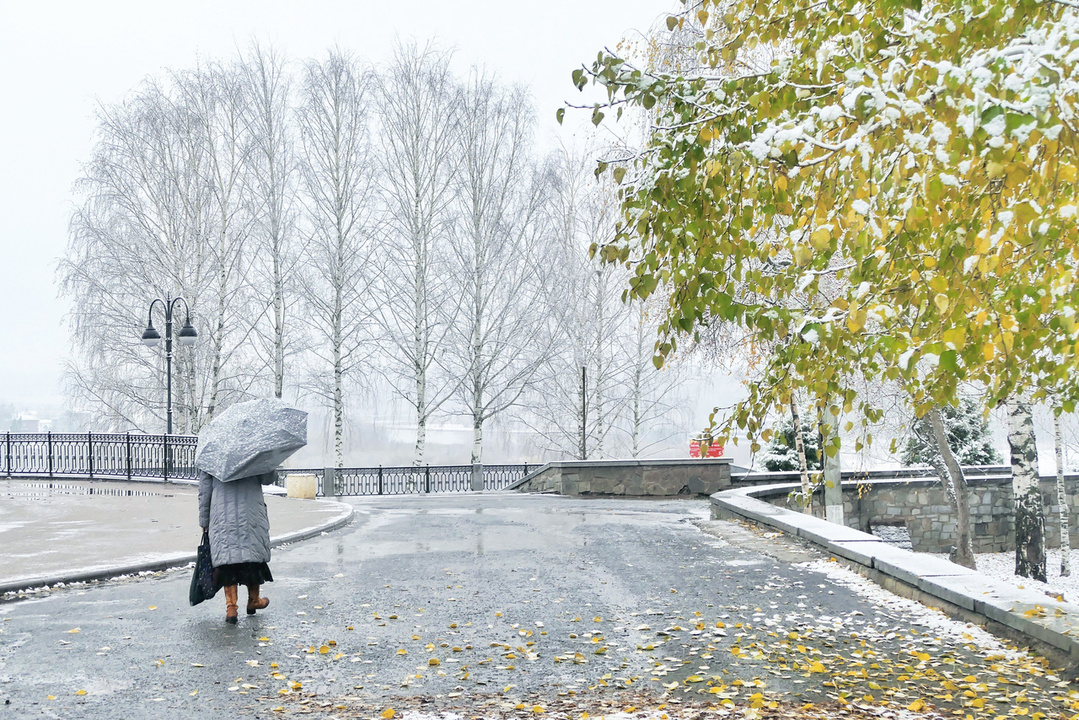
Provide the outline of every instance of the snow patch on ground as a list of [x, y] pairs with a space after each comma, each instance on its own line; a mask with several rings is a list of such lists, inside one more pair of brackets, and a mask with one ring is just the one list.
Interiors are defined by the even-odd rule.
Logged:
[[[1060, 577], [1061, 553], [1059, 549], [1047, 549], [1047, 579], [1045, 583], [1028, 578], [1019, 577], [1014, 574], [1015, 564], [1015, 552], [999, 553], [982, 553], [976, 555], [977, 571], [1001, 581], [1009, 583], [1018, 588], [1041, 591], [1055, 597], [1062, 595], [1066, 602], [1079, 603], [1079, 551], [1074, 550], [1070, 551], [1070, 562], [1073, 569], [1071, 577]], [[947, 555], [935, 554], [935, 556], [947, 559]]]

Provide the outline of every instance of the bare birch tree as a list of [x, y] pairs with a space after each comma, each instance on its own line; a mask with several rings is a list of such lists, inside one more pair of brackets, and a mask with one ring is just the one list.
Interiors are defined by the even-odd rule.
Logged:
[[377, 76], [380, 141], [378, 182], [386, 210], [387, 228], [383, 246], [380, 321], [386, 346], [384, 375], [394, 390], [414, 410], [417, 428], [413, 464], [423, 463], [428, 422], [456, 390], [455, 382], [446, 375], [439, 354], [443, 348], [457, 302], [439, 265], [446, 259], [446, 244], [451, 220], [453, 183], [459, 157], [455, 134], [459, 116], [460, 91], [448, 67], [449, 56], [431, 47], [398, 46], [389, 65]]
[[617, 452], [612, 442], [626, 405], [625, 383], [630, 364], [623, 350], [630, 327], [628, 319], [629, 308], [620, 301], [625, 279], [620, 268], [600, 265], [589, 258], [589, 247], [613, 231], [614, 205], [609, 193], [595, 183], [588, 157], [562, 149], [553, 161], [555, 175], [550, 213], [549, 249], [546, 254], [556, 277], [547, 297], [546, 311], [554, 325], [554, 345], [543, 375], [540, 391], [531, 396], [522, 420], [536, 435], [542, 449], [584, 459], [604, 457]]
[[[251, 324], [245, 313], [246, 300], [243, 296], [244, 248], [250, 228], [250, 219], [245, 210], [242, 194], [249, 157], [249, 143], [243, 116], [249, 100], [238, 66], [215, 63], [206, 67], [183, 73], [173, 73], [172, 79], [182, 105], [188, 108], [202, 125], [203, 173], [211, 202], [208, 211], [213, 213], [212, 233], [203, 239], [208, 256], [212, 261], [206, 297], [212, 304], [205, 308], [203, 318], [212, 325], [205, 328], [210, 367], [208, 381], [198, 399], [198, 405], [204, 407], [206, 420], [213, 417], [221, 401], [226, 369], [235, 365], [234, 359], [249, 333]], [[194, 375], [188, 374], [184, 378], [188, 385], [188, 393], [193, 396], [196, 392]], [[248, 383], [233, 383], [237, 391]]]
[[[62, 291], [71, 298], [76, 309], [69, 318], [76, 346], [76, 359], [68, 369], [73, 392], [114, 426], [157, 431], [164, 419], [164, 353], [147, 349], [138, 342], [152, 298], [183, 294], [198, 317], [215, 267], [204, 239], [214, 234], [213, 192], [206, 174], [206, 125], [195, 109], [151, 81], [123, 103], [98, 109], [98, 135], [91, 158], [76, 186], [82, 197], [70, 224], [70, 243], [58, 269]], [[204, 388], [206, 343], [190, 351], [177, 352], [175, 369], [179, 431], [197, 430], [200, 420], [199, 388]]]
[[368, 354], [363, 352], [371, 338], [369, 302], [373, 282], [369, 260], [372, 252], [374, 223], [368, 108], [371, 93], [370, 78], [349, 55], [333, 50], [324, 61], [306, 63], [298, 115], [304, 159], [302, 169], [311, 235], [306, 247], [303, 280], [306, 321], [315, 339], [310, 351], [319, 361], [312, 388], [331, 410], [333, 417], [335, 467], [343, 467], [345, 413], [346, 407], [345, 384]]
[[299, 255], [295, 246], [295, 167], [294, 132], [290, 125], [290, 79], [285, 58], [281, 53], [255, 43], [241, 63], [245, 77], [248, 99], [247, 120], [251, 145], [250, 170], [247, 192], [254, 221], [252, 238], [255, 249], [252, 280], [260, 321], [255, 327], [261, 357], [272, 372], [272, 390], [275, 397], [281, 398], [284, 392], [287, 357], [294, 351], [294, 339], [288, 331], [290, 311], [296, 300], [292, 286]]
[[677, 361], [665, 363], [662, 368], [657, 369], [653, 361], [657, 332], [657, 308], [654, 296], [647, 301], [634, 303], [630, 309], [631, 332], [627, 334], [627, 342], [624, 353], [632, 363], [626, 378], [627, 402], [626, 419], [623, 425], [628, 428], [630, 455], [635, 458], [647, 454], [651, 448], [690, 426], [684, 415], [687, 399], [682, 391], [685, 376], [684, 365]]
[[471, 463], [482, 463], [484, 423], [517, 404], [536, 379], [550, 348], [549, 326], [542, 312], [548, 278], [547, 265], [539, 260], [542, 225], [541, 212], [546, 199], [547, 177], [535, 164], [531, 155], [534, 120], [529, 97], [522, 88], [505, 89], [489, 76], [474, 70], [461, 99], [458, 125], [461, 162], [456, 175], [457, 218], [451, 238], [453, 278], [460, 305], [447, 353], [453, 373], [462, 378], [457, 395], [471, 419], [473, 431]]

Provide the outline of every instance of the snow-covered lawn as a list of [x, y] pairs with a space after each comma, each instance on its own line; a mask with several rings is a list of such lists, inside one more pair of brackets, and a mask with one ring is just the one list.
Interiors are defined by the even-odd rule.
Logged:
[[[1065, 601], [1079, 604], [1079, 550], [1072, 550], [1070, 554], [1072, 573], [1069, 577], [1060, 577], [1061, 553], [1059, 549], [1048, 549], [1047, 554], [1047, 582], [1043, 583], [1029, 578], [1016, 577], [1014, 573], [1015, 559], [1014, 552], [1000, 553], [984, 553], [976, 555], [976, 563], [978, 571], [1004, 582], [1010, 582], [1017, 587], [1048, 592], [1055, 596], [1062, 595]], [[946, 559], [947, 555], [936, 555]]]

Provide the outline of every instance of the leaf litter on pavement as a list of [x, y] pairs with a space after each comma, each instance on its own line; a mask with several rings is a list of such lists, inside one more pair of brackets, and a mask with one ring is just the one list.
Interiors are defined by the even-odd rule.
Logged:
[[[648, 718], [663, 720], [716, 717], [761, 718], [961, 718], [965, 720], [1079, 718], [1079, 694], [1063, 671], [1052, 668], [1046, 659], [1005, 644], [978, 626], [951, 620], [938, 611], [886, 591], [834, 561], [816, 560], [799, 564], [803, 580], [761, 575], [752, 579], [755, 596], [770, 598], [766, 606], [686, 607], [677, 587], [655, 607], [604, 616], [586, 608], [563, 608], [561, 597], [546, 605], [545, 616], [521, 606], [469, 618], [464, 604], [461, 617], [441, 628], [418, 626], [402, 644], [378, 633], [391, 623], [423, 618], [424, 608], [371, 606], [335, 639], [290, 637], [285, 645], [291, 649], [270, 676], [277, 692], [262, 697], [278, 715], [296, 714], [425, 720], [467, 717]], [[825, 614], [814, 602], [814, 593], [833, 593], [836, 588], [848, 589], [870, 603], [844, 614]], [[305, 688], [301, 675], [317, 663], [337, 667], [336, 687]], [[426, 691], [428, 680], [453, 677], [452, 691]]]

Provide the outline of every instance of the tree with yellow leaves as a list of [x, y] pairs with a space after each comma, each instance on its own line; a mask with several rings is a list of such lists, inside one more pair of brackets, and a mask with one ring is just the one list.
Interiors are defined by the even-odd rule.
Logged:
[[[1016, 500], [1016, 574], [1044, 577], [1044, 545], [1029, 403], [1052, 390], [1070, 412], [1079, 394], [1075, 371], [1079, 338], [1073, 301], [1079, 241], [1076, 231], [1076, 113], [1079, 67], [1079, 15], [1072, 3], [1043, 0], [876, 0], [795, 1], [780, 4], [748, 0], [703, 0], [667, 21], [673, 30], [692, 20], [707, 28], [696, 47], [701, 67], [682, 73], [649, 72], [607, 52], [573, 74], [579, 88], [591, 81], [607, 88], [609, 101], [592, 108], [595, 123], [614, 107], [639, 106], [649, 111], [653, 127], [646, 148], [628, 161], [599, 167], [621, 184], [622, 221], [615, 239], [594, 249], [603, 259], [632, 267], [629, 296], [645, 298], [663, 284], [671, 300], [657, 346], [657, 363], [676, 348], [678, 337], [720, 320], [739, 323], [764, 338], [780, 340], [767, 372], [716, 431], [721, 438], [739, 427], [757, 445], [768, 412], [785, 406], [796, 387], [874, 422], [880, 413], [852, 388], [852, 372], [901, 382], [919, 415], [956, 402], [961, 382], [983, 384], [989, 405], [1008, 402]], [[841, 280], [843, 291], [818, 311], [782, 301], [796, 293], [813, 294], [826, 271]], [[750, 69], [740, 58], [761, 48], [779, 48], [766, 68]]]

